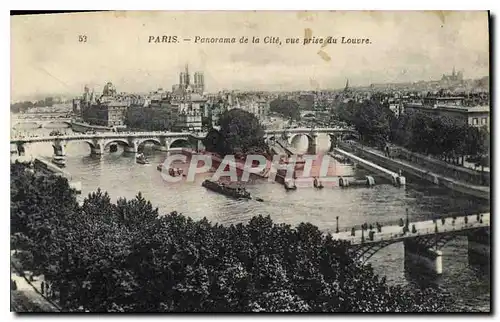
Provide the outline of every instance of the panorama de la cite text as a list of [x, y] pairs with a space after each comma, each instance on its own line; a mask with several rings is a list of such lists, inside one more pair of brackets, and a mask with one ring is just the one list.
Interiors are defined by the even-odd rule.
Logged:
[[246, 37], [248, 36], [234, 37], [204, 37], [200, 36], [188, 37], [184, 37], [168, 35], [152, 35], [148, 37], [148, 43], [152, 43], [156, 44], [163, 43], [171, 43], [169, 44], [180, 43], [213, 44], [264, 44], [273, 44], [277, 45], [290, 44], [306, 45], [313, 44], [344, 44], [353, 45], [372, 44], [371, 40], [367, 38], [345, 37], [347, 36], [335, 37], [330, 36], [326, 37], [293, 37], [281, 38], [277, 36], [266, 36], [262, 37], [256, 36]]

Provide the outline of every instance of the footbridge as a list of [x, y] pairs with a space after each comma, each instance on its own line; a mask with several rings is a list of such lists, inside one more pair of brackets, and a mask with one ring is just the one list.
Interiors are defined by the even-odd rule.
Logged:
[[334, 232], [331, 237], [349, 242], [349, 247], [354, 257], [364, 263], [380, 250], [390, 245], [401, 242], [404, 244], [405, 259], [425, 268], [436, 274], [442, 274], [443, 268], [441, 249], [449, 242], [460, 236], [466, 236], [468, 240], [468, 247], [469, 255], [490, 258], [490, 213], [483, 213], [444, 217], [423, 221], [411, 222], [407, 219], [397, 224], [381, 226], [380, 230], [376, 227], [370, 230], [366, 227], [353, 227], [351, 231]]

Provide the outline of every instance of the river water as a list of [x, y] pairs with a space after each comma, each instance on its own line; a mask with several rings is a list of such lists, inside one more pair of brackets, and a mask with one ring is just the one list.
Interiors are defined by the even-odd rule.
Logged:
[[[167, 154], [145, 147], [145, 153], [152, 164], [142, 165], [136, 164], [134, 155], [124, 154], [121, 147], [114, 153], [107, 152], [101, 157], [90, 156], [90, 148], [85, 142], [70, 142], [66, 148], [67, 162], [66, 169], [76, 181], [81, 181], [83, 190], [80, 199], [99, 188], [108, 192], [114, 201], [119, 197], [134, 198], [139, 191], [163, 213], [176, 211], [197, 219], [205, 218], [226, 225], [246, 222], [256, 214], [270, 215], [273, 221], [296, 225], [302, 222], [310, 222], [325, 231], [336, 231], [336, 216], [339, 216], [339, 229], [344, 230], [363, 223], [390, 223], [405, 217], [407, 208], [410, 220], [427, 220], [434, 214], [443, 214], [459, 212], [475, 212], [488, 206], [485, 203], [412, 178], [407, 178], [407, 186], [402, 188], [395, 187], [388, 182], [376, 178], [377, 184], [371, 188], [351, 188], [327, 187], [321, 190], [300, 187], [294, 191], [285, 191], [281, 185], [263, 180], [253, 181], [246, 188], [253, 195], [263, 198], [266, 202], [236, 201], [207, 190], [200, 186], [204, 176], [197, 176], [195, 182], [166, 183], [155, 166], [164, 160]], [[443, 274], [436, 278], [405, 270], [403, 243], [397, 243], [382, 249], [369, 260], [377, 273], [385, 275], [390, 283], [399, 284], [414, 288], [432, 284], [451, 294], [455, 302], [449, 310], [490, 311], [490, 265], [469, 262], [467, 251], [467, 237], [462, 237], [449, 242], [443, 249]], [[26, 155], [52, 157], [53, 150], [50, 143], [37, 143], [26, 146]], [[337, 175], [362, 177], [368, 173], [350, 166], [337, 163], [332, 165]], [[325, 151], [329, 148], [328, 136], [320, 136], [318, 149]], [[24, 130], [29, 135], [48, 134], [52, 129]], [[296, 149], [305, 151], [308, 144], [305, 137], [296, 142]], [[69, 133], [70, 129], [60, 129]]]

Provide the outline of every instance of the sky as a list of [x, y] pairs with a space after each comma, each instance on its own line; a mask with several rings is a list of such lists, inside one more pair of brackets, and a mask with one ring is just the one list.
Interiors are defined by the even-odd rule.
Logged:
[[[402, 82], [440, 79], [443, 73], [450, 73], [453, 68], [464, 73], [464, 78], [477, 78], [489, 75], [489, 49], [488, 16], [486, 11], [436, 12], [345, 11], [329, 12], [256, 11], [238, 12], [190, 12], [130, 11], [18, 16], [11, 17], [11, 100], [15, 101], [37, 96], [57, 94], [80, 94], [86, 85], [100, 93], [106, 82], [111, 81], [119, 92], [149, 92], [158, 88], [169, 89], [180, 80], [178, 75], [187, 63], [191, 72], [204, 71], [206, 90], [212, 92], [227, 89], [277, 91], [343, 88], [347, 78], [351, 86], [366, 86], [372, 83]], [[236, 44], [195, 44], [196, 37], [236, 37]], [[302, 45], [304, 36], [322, 38], [330, 36], [338, 39], [339, 43], [323, 46], [319, 44]], [[178, 36], [179, 43], [149, 43], [150, 36]], [[370, 44], [340, 44], [340, 37], [370, 39]], [[281, 44], [263, 44], [265, 36], [280, 38]], [[300, 44], [286, 44], [285, 38], [300, 38]], [[241, 37], [249, 37], [249, 43], [237, 43]], [[88, 37], [86, 42], [78, 42], [80, 34]], [[252, 43], [252, 36], [261, 38], [259, 44]]]

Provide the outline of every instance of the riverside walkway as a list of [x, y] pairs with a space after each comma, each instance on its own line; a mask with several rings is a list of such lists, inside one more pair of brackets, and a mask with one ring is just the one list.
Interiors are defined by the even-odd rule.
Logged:
[[[397, 173], [389, 170], [385, 168], [367, 160], [361, 158], [353, 154], [343, 150], [339, 148], [334, 148], [333, 151], [351, 160], [352, 161], [357, 163], [368, 170], [378, 174], [394, 183], [395, 184], [399, 184], [404, 185], [406, 180]], [[333, 153], [328, 154], [333, 157]]]
[[21, 266], [16, 257], [15, 251], [11, 251], [11, 281], [15, 282], [17, 290], [11, 290], [11, 310], [18, 313], [28, 312], [32, 313], [39, 312], [60, 312], [61, 308], [51, 300], [43, 294], [41, 284], [45, 280], [43, 276], [34, 277], [30, 280], [32, 273], [28, 271], [22, 271]]
[[414, 164], [408, 161], [397, 158], [389, 158], [380, 151], [370, 147], [360, 145], [356, 143], [342, 143], [338, 145], [343, 149], [392, 170], [397, 171], [401, 170], [405, 174], [409, 174], [438, 185], [444, 186], [455, 191], [483, 199], [490, 200], [490, 188], [487, 186], [476, 185], [445, 176], [431, 171], [423, 166]]

